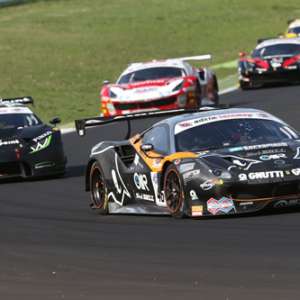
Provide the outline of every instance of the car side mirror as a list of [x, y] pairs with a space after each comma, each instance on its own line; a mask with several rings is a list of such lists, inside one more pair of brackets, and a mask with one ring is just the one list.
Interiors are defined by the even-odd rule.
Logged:
[[104, 80], [103, 83], [103, 85], [107, 85], [111, 83], [110, 82], [109, 80]]
[[241, 58], [246, 57], [247, 53], [246, 55], [246, 52], [239, 52], [239, 57]]
[[152, 144], [148, 143], [149, 144], [142, 144], [141, 146], [141, 150], [144, 152], [152, 151], [154, 148]]
[[55, 126], [57, 124], [61, 123], [61, 119], [57, 117], [55, 117], [49, 121], [49, 123]]

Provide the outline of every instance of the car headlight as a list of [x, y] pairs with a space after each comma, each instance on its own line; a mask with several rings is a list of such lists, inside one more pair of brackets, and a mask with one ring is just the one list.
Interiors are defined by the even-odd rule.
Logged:
[[109, 97], [112, 98], [117, 98], [117, 96], [113, 91], [109, 90]]
[[213, 175], [221, 179], [230, 179], [232, 178], [231, 174], [226, 170], [214, 169], [211, 171]]
[[30, 146], [30, 151], [31, 149], [30, 153], [33, 154], [45, 149], [51, 144], [52, 139], [52, 135], [50, 135], [41, 140], [37, 141], [34, 145]]
[[183, 81], [181, 82], [172, 89], [173, 92], [177, 91], [181, 89], [182, 89], [184, 82]]

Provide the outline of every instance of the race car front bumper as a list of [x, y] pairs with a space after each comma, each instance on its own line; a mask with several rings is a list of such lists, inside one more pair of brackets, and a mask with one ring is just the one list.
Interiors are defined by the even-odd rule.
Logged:
[[292, 69], [292, 70], [280, 68], [281, 69], [274, 70], [270, 70], [262, 72], [248, 72], [240, 75], [240, 80], [244, 82], [251, 82], [253, 85], [258, 84], [263, 84], [290, 83], [299, 83], [300, 81], [300, 69]]

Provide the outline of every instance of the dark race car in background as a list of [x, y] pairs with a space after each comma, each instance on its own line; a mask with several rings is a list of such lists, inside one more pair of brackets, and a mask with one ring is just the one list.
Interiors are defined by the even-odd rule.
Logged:
[[[200, 112], [184, 114], [160, 121], [142, 133], [123, 141], [103, 141], [92, 148], [86, 170], [86, 190], [90, 192], [90, 206], [101, 214], [113, 213], [154, 214], [167, 214], [179, 217], [193, 217], [240, 214], [258, 211], [268, 206], [275, 207], [298, 205], [300, 196], [300, 141], [298, 133], [283, 121], [263, 111], [251, 109], [238, 109], [204, 110]], [[113, 118], [93, 118], [76, 121], [77, 132], [81, 135], [85, 135], [85, 126], [102, 126], [108, 123], [126, 121], [133, 119], [150, 117], [157, 114], [153, 113], [137, 114]], [[161, 115], [184, 113], [184, 110], [159, 113]]]
[[244, 89], [260, 87], [266, 84], [283, 83], [300, 83], [300, 39], [295, 39], [280, 38], [276, 39], [271, 39], [260, 42], [248, 58], [245, 53], [241, 52], [238, 64], [239, 80], [240, 87]]
[[54, 126], [61, 121], [57, 117], [50, 121], [53, 126], [45, 124], [27, 107], [23, 104], [33, 104], [32, 97], [22, 97], [24, 98], [0, 99], [0, 179], [19, 177], [25, 178], [52, 175], [60, 175], [65, 173], [66, 158], [64, 154], [60, 131]]
[[102, 115], [106, 117], [111, 116], [122, 115], [135, 112], [159, 110], [167, 110], [181, 108], [187, 109], [200, 107], [202, 105], [217, 105], [219, 100], [218, 95], [218, 85], [216, 76], [209, 68], [195, 68], [186, 61], [210, 59], [211, 55], [203, 55], [197, 56], [148, 62], [131, 64], [120, 76], [115, 84], [108, 84], [106, 81], [100, 93], [101, 106], [100, 110]]
[[300, 19], [296, 19], [288, 21], [288, 26], [287, 30], [284, 35], [284, 36], [288, 38], [295, 37], [300, 37]]

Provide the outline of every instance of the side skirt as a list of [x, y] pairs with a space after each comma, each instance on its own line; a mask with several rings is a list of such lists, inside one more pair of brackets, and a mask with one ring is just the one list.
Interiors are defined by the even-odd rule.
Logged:
[[140, 204], [134, 204], [123, 206], [121, 206], [116, 203], [111, 202], [107, 205], [109, 205], [109, 213], [112, 214], [136, 214], [157, 215], [170, 215], [170, 213], [167, 208], [146, 205]]

